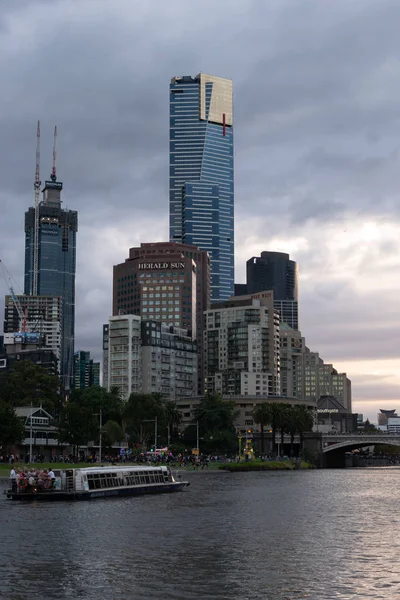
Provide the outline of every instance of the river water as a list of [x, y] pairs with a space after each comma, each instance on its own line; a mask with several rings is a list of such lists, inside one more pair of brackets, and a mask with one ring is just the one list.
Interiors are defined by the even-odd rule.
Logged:
[[[217, 472], [187, 474], [192, 486], [182, 493], [132, 498], [98, 500], [91, 502], [36, 504], [19, 504], [0, 497], [0, 598], [10, 600], [43, 599], [150, 600], [244, 600], [265, 599], [269, 600], [388, 599], [400, 598], [399, 519], [399, 469], [374, 469], [232, 474]], [[3, 480], [0, 484], [0, 493], [6, 485]]]

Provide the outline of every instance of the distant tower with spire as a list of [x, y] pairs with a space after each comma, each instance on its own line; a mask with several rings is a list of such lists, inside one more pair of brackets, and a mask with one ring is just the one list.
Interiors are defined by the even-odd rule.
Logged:
[[[56, 168], [56, 153], [57, 127], [55, 127], [53, 142], [53, 159], [50, 179], [45, 181], [42, 193], [42, 201], [35, 203], [36, 207], [29, 208], [25, 215], [25, 267], [24, 290], [26, 295], [53, 296], [62, 297], [62, 346], [60, 371], [62, 383], [65, 390], [70, 390], [73, 380], [75, 313], [76, 236], [78, 228], [78, 215], [76, 211], [62, 209], [61, 193], [63, 188], [62, 182], [57, 181]], [[36, 277], [36, 291], [34, 286]], [[38, 173], [38, 163], [36, 167]]]

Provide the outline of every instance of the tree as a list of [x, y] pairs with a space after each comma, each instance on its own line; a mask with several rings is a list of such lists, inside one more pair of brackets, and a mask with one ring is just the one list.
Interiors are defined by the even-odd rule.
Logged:
[[261, 450], [261, 454], [264, 455], [264, 428], [271, 423], [272, 418], [271, 405], [272, 404], [265, 402], [259, 404], [254, 408], [253, 413], [253, 419], [256, 423], [260, 425]]
[[304, 435], [305, 432], [312, 431], [314, 424], [314, 417], [312, 412], [307, 406], [303, 405], [297, 405], [294, 407], [295, 413], [295, 417], [297, 421], [297, 431], [300, 437], [300, 443], [301, 449], [303, 449]]
[[178, 426], [181, 422], [181, 414], [177, 407], [177, 405], [175, 401], [170, 400], [165, 403], [165, 418], [167, 423], [168, 433], [167, 445], [170, 446], [171, 432], [173, 435], [174, 428]]
[[109, 392], [103, 387], [97, 386], [93, 386], [85, 389], [76, 389], [72, 391], [70, 398], [70, 402], [78, 404], [80, 406], [90, 409], [93, 413], [98, 415], [102, 410], [102, 420], [105, 424], [108, 420], [112, 420], [121, 424], [123, 408], [123, 401], [115, 389], [113, 392]]
[[161, 425], [165, 417], [165, 409], [160, 395], [144, 394], [136, 394], [132, 393], [129, 398], [124, 408], [123, 415], [124, 426], [132, 441], [137, 441], [141, 445], [145, 445], [151, 437], [151, 433], [155, 427], [155, 419], [157, 416], [157, 425]]
[[111, 448], [113, 444], [123, 441], [124, 435], [121, 427], [116, 421], [108, 420], [102, 429], [102, 438], [103, 444], [105, 448]]
[[62, 409], [58, 431], [58, 438], [61, 443], [66, 443], [75, 447], [77, 453], [80, 446], [85, 445], [91, 440], [98, 437], [99, 431], [98, 421], [92, 410], [89, 408], [70, 401]]
[[377, 428], [371, 423], [370, 422], [368, 417], [364, 423], [364, 431], [369, 432], [376, 432], [377, 430]]
[[[234, 422], [239, 413], [233, 400], [224, 400], [220, 394], [207, 394], [201, 401], [200, 405], [194, 412], [194, 422], [198, 421], [199, 427], [202, 433], [202, 443], [205, 450], [210, 451], [214, 450], [225, 451], [231, 451], [234, 447], [236, 443], [236, 436]], [[185, 438], [192, 439], [195, 434], [195, 426], [188, 426], [185, 431]]]
[[37, 365], [28, 360], [21, 360], [13, 363], [6, 377], [2, 397], [16, 407], [30, 405], [37, 406], [42, 405], [44, 409], [54, 414], [54, 411], [59, 408], [61, 398], [60, 393], [60, 382], [58, 377], [54, 375], [49, 375], [45, 369], [39, 365]]
[[292, 457], [294, 453], [294, 439], [296, 434], [298, 430], [298, 425], [296, 407], [294, 406], [289, 406], [287, 412], [287, 425], [286, 423], [287, 431], [290, 436], [290, 456]]
[[5, 448], [10, 445], [20, 444], [25, 436], [25, 427], [23, 421], [17, 416], [13, 407], [10, 403], [0, 400], [0, 448]]

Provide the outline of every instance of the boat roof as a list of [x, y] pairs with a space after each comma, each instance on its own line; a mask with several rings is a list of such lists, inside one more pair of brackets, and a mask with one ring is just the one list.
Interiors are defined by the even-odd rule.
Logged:
[[168, 467], [165, 465], [150, 466], [134, 465], [127, 465], [123, 466], [119, 465], [110, 465], [108, 466], [81, 467], [73, 467], [73, 470], [77, 470], [94, 472], [111, 471], [125, 471], [130, 470], [128, 471], [135, 470], [142, 471], [156, 469], [165, 469]]

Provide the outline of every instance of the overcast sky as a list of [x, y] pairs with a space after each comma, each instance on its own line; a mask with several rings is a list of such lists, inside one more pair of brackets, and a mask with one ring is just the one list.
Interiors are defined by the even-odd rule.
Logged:
[[[128, 248], [142, 242], [168, 240], [168, 115], [169, 83], [171, 76], [204, 72], [233, 79], [235, 100], [235, 186], [236, 283], [245, 281], [245, 260], [265, 250], [287, 251], [300, 267], [300, 326], [309, 346], [353, 380], [353, 409], [375, 419], [378, 408], [400, 408], [400, 317], [399, 313], [400, 269], [400, 103], [399, 0], [191, 0], [20, 0], [0, 3], [0, 257], [19, 284], [23, 288], [24, 250], [24, 211], [33, 204], [36, 121], [41, 119], [42, 139], [41, 179], [48, 178], [51, 168], [51, 147], [54, 124], [59, 126], [57, 174], [64, 184], [63, 206], [80, 211], [77, 253], [76, 349], [88, 349], [100, 360], [102, 325], [111, 313], [112, 266], [128, 257]], [[0, 280], [1, 304], [7, 290], [5, 280]]]

